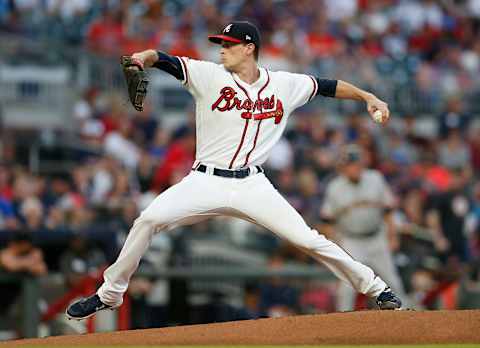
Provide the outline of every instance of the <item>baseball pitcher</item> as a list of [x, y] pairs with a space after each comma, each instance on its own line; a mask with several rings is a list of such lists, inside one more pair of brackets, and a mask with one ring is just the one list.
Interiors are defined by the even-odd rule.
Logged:
[[380, 309], [399, 309], [402, 303], [382, 279], [368, 267], [356, 261], [342, 249], [317, 231], [309, 227], [298, 213], [279, 193], [264, 174], [262, 166], [272, 148], [279, 139], [292, 112], [317, 96], [351, 99], [365, 102], [370, 115], [383, 123], [389, 118], [388, 105], [374, 95], [343, 81], [323, 79], [307, 75], [272, 71], [258, 65], [257, 61], [261, 43], [259, 30], [250, 22], [232, 22], [225, 26], [221, 34], [208, 37], [210, 41], [220, 45], [220, 64], [174, 56], [153, 50], [147, 50], [122, 59], [130, 98], [135, 108], [141, 111], [149, 82], [144, 70], [153, 67], [163, 70], [178, 79], [193, 96], [196, 104], [196, 158], [191, 171], [182, 181], [163, 192], [145, 209], [135, 221], [117, 260], [104, 273], [104, 282], [96, 294], [71, 304], [65, 312], [70, 319], [84, 319], [101, 310], [112, 309], [121, 305], [123, 296], [143, 254], [149, 246], [153, 234], [170, 230], [178, 226], [195, 223], [215, 216], [224, 215], [241, 218], [266, 228], [304, 251], [325, 265], [341, 279], [363, 294], [375, 298]]

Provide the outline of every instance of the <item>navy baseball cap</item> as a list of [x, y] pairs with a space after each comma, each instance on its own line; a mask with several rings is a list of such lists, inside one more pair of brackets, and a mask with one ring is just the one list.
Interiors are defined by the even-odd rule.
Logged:
[[258, 28], [253, 24], [247, 21], [236, 21], [228, 24], [223, 30], [221, 34], [208, 36], [208, 40], [216, 44], [220, 44], [224, 41], [235, 43], [253, 43], [258, 49], [260, 46], [260, 34]]
[[345, 164], [349, 163], [353, 163], [361, 161], [362, 157], [362, 151], [361, 147], [355, 144], [348, 144], [343, 150], [341, 154], [340, 161], [341, 163]]

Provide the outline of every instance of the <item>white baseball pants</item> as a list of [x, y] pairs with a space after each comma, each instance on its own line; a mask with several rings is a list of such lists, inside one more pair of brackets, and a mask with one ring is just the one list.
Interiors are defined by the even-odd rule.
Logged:
[[[226, 178], [195, 171], [191, 171], [182, 181], [163, 192], [142, 212], [135, 222], [116, 261], [104, 273], [104, 282], [97, 292], [103, 303], [114, 306], [120, 305], [124, 294], [127, 290], [130, 278], [137, 268], [140, 260], [149, 246], [153, 235], [157, 232], [170, 230], [176, 227], [195, 223], [213, 216], [224, 215], [238, 217], [252, 222], [268, 229], [280, 237], [287, 240], [327, 266], [339, 278], [351, 284], [357, 291], [371, 297], [378, 296], [387, 286], [370, 268], [356, 261], [337, 245], [309, 227], [295, 209], [280, 195], [263, 173], [254, 174], [242, 179]], [[255, 173], [257, 169], [251, 168]]]

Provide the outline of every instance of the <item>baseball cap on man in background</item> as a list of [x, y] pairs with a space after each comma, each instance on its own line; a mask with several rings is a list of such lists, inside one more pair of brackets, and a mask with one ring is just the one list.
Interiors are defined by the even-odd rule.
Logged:
[[360, 162], [362, 159], [362, 151], [361, 147], [355, 144], [351, 144], [344, 146], [346, 147], [342, 149], [339, 160], [341, 165], [343, 165], [351, 163]]
[[344, 176], [352, 182], [357, 184], [360, 180], [363, 170], [363, 161], [362, 148], [355, 144], [348, 144], [341, 152], [339, 162], [339, 168]]

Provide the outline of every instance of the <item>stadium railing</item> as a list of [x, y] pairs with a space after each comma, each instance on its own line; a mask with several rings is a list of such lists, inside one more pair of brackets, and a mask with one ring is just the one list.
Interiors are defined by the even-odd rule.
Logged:
[[[202, 266], [165, 268], [162, 272], [142, 270], [135, 275], [151, 278], [199, 280], [235, 280], [258, 279], [276, 277], [299, 279], [313, 279], [327, 281], [333, 280], [333, 275], [327, 270], [321, 267], [304, 265], [297, 265], [273, 269], [263, 267], [247, 268], [249, 267], [214, 266], [206, 267]], [[41, 321], [47, 321], [52, 319], [58, 314], [63, 312], [68, 304], [76, 297], [85, 296], [92, 293], [101, 281], [101, 272], [86, 276], [79, 286], [52, 303], [44, 313], [40, 313], [38, 305], [40, 297], [40, 291], [37, 279], [31, 276], [19, 274], [0, 273], [0, 283], [22, 283], [21, 310], [21, 335], [26, 338], [38, 336], [38, 327]], [[127, 300], [119, 310], [119, 317], [118, 325], [120, 330], [128, 328], [129, 301]], [[94, 320], [90, 320], [87, 324], [87, 331], [94, 332]]]
[[40, 321], [40, 313], [38, 305], [39, 295], [39, 288], [38, 279], [35, 277], [27, 274], [15, 273], [10, 273], [0, 272], [0, 284], [12, 283], [21, 284], [21, 321], [20, 330], [23, 337], [27, 338], [38, 337], [38, 324]]

